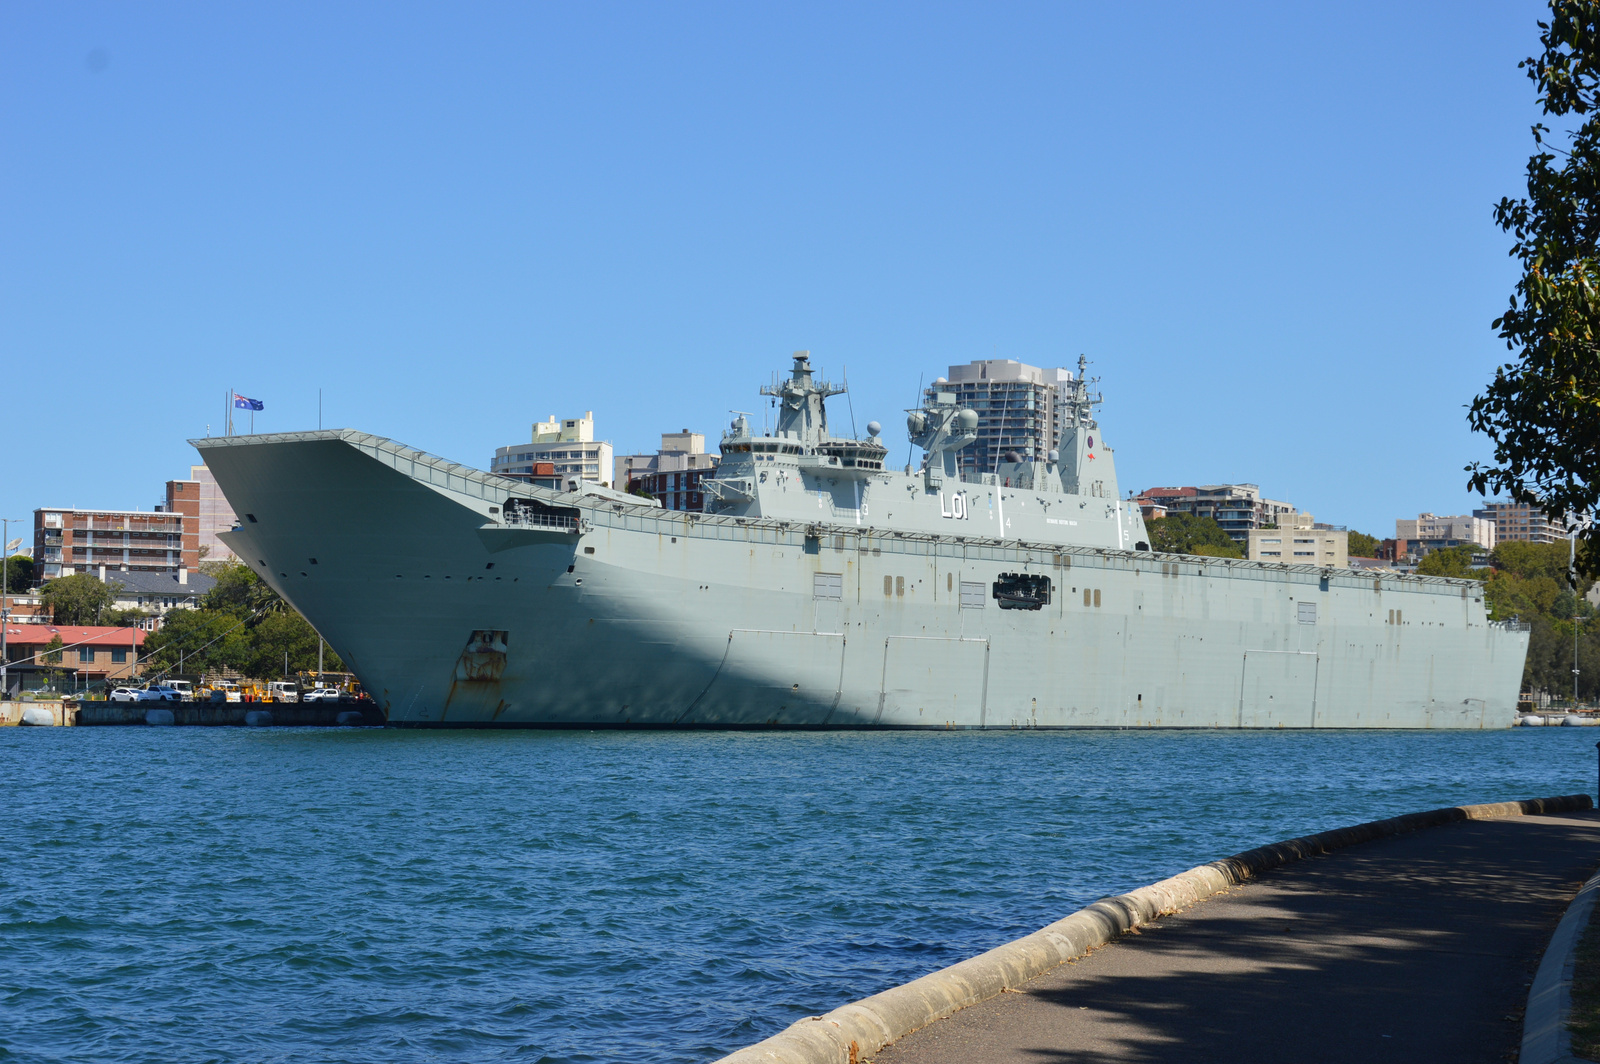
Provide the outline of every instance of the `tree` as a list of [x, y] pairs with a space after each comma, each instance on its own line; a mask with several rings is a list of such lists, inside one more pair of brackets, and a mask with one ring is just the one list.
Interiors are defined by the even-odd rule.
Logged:
[[15, 554], [6, 559], [6, 590], [11, 593], [18, 594], [28, 591], [33, 585], [34, 560], [28, 555]]
[[1469, 544], [1451, 548], [1446, 548], [1432, 551], [1422, 558], [1417, 567], [1417, 572], [1423, 575], [1473, 579], [1485, 579], [1489, 571], [1472, 568], [1473, 555], [1481, 548]]
[[[264, 616], [255, 626], [252, 635], [252, 651], [247, 664], [240, 670], [248, 675], [260, 678], [276, 677], [284, 672], [286, 655], [288, 673], [314, 670], [317, 666], [319, 637], [315, 629], [296, 611], [285, 610]], [[329, 647], [324, 654], [324, 668], [331, 671], [343, 671], [343, 663]]]
[[[1535, 84], [1543, 113], [1577, 126], [1564, 134], [1565, 149], [1546, 142], [1552, 130], [1540, 122], [1533, 127], [1535, 150], [1527, 165], [1527, 197], [1502, 199], [1495, 209], [1495, 221], [1514, 238], [1510, 255], [1520, 261], [1522, 272], [1505, 313], [1492, 323], [1515, 359], [1497, 369], [1493, 381], [1469, 406], [1469, 423], [1494, 441], [1494, 461], [1468, 465], [1470, 489], [1483, 494], [1507, 494], [1520, 503], [1539, 506], [1556, 522], [1600, 508], [1600, 266], [1600, 20], [1600, 0], [1551, 0], [1550, 22], [1540, 22], [1542, 54], [1519, 64]], [[1600, 521], [1583, 534], [1590, 547], [1600, 547]], [[1585, 555], [1591, 565], [1600, 561], [1600, 550]]]
[[1356, 531], [1350, 531], [1348, 535], [1348, 554], [1353, 557], [1362, 557], [1369, 558], [1376, 557], [1376, 553], [1382, 543], [1378, 538]]
[[252, 570], [241, 562], [236, 561], [226, 564], [212, 573], [217, 583], [202, 599], [200, 605], [202, 609], [231, 611], [243, 614], [286, 608], [281, 597]]
[[1243, 552], [1214, 519], [1183, 513], [1171, 513], [1165, 517], [1152, 519], [1146, 522], [1152, 549], [1161, 552], [1239, 558], [1244, 556]]
[[55, 634], [41, 653], [38, 660], [46, 664], [60, 664], [62, 660], [62, 650], [64, 642], [59, 634]]
[[59, 625], [98, 625], [101, 613], [113, 605], [115, 598], [115, 590], [91, 574], [76, 574], [51, 580], [40, 590], [41, 603], [49, 608], [53, 623]]
[[160, 629], [146, 637], [144, 648], [148, 669], [166, 671], [200, 672], [233, 668], [244, 672], [253, 655], [253, 643], [244, 617], [229, 612], [200, 609], [192, 610], [180, 609], [169, 612]]

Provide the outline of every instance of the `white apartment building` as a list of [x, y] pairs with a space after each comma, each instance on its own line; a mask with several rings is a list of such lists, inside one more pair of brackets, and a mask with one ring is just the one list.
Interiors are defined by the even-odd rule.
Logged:
[[1278, 528], [1252, 528], [1247, 531], [1247, 557], [1251, 560], [1341, 568], [1349, 567], [1348, 531], [1340, 528], [1317, 527], [1309, 512], [1278, 516]]
[[979, 418], [976, 440], [958, 453], [958, 462], [964, 472], [991, 473], [1007, 452], [1015, 452], [1025, 461], [1044, 460], [1049, 451], [1059, 449], [1064, 418], [1062, 406], [1075, 375], [1068, 369], [1046, 369], [1007, 359], [993, 359], [949, 366], [949, 378], [936, 380], [927, 390], [930, 396], [937, 392], [954, 392], [960, 405], [975, 411]]
[[527, 479], [532, 476], [534, 463], [548, 462], [554, 466], [554, 472], [566, 482], [580, 480], [609, 487], [613, 473], [613, 447], [608, 441], [595, 441], [593, 411], [586, 411], [583, 417], [561, 420], [555, 417], [533, 424], [530, 442], [509, 445], [497, 449], [488, 471], [515, 479]]
[[1395, 539], [1406, 543], [1406, 555], [1420, 558], [1433, 551], [1471, 544], [1491, 550], [1497, 543], [1496, 521], [1472, 515], [1443, 516], [1423, 512], [1414, 520], [1401, 519], [1396, 521]]

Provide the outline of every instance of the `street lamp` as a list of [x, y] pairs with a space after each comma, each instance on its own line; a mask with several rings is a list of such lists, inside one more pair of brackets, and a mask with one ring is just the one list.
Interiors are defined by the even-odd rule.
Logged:
[[9, 585], [8, 562], [10, 554], [9, 523], [21, 523], [21, 519], [0, 519], [0, 542], [5, 548], [0, 554], [0, 701], [9, 694], [8, 671], [7, 631], [9, 624]]
[[1575, 518], [1569, 526], [1569, 579], [1573, 596], [1573, 630], [1574, 634], [1572, 666], [1573, 684], [1573, 704], [1575, 709], [1578, 704], [1578, 692], [1580, 671], [1578, 661], [1580, 619], [1578, 612], [1579, 599], [1577, 594], [1579, 585], [1576, 564], [1576, 540], [1580, 532], [1592, 524], [1594, 515], [1590, 514]]

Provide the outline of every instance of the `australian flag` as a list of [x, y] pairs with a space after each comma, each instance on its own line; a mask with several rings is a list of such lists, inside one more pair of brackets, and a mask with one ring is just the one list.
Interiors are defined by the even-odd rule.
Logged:
[[233, 393], [233, 404], [235, 408], [256, 411], [260, 411], [264, 409], [264, 402], [242, 396], [237, 393]]

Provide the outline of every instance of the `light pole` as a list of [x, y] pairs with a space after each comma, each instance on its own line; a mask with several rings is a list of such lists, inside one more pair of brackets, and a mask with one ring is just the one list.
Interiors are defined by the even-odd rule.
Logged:
[[1576, 563], [1576, 538], [1581, 531], [1592, 523], [1594, 515], [1590, 514], [1573, 519], [1569, 531], [1569, 581], [1573, 596], [1573, 630], [1574, 634], [1572, 666], [1573, 684], [1573, 704], [1575, 709], [1578, 704], [1579, 680], [1580, 671], [1578, 662], [1579, 634], [1581, 619], [1578, 615], [1579, 600], [1578, 593], [1579, 584]]
[[16, 522], [21, 524], [21, 519], [0, 519], [0, 542], [5, 548], [0, 554], [0, 701], [9, 694], [8, 669], [7, 632], [9, 622], [9, 585], [8, 562], [10, 554], [9, 523]]

